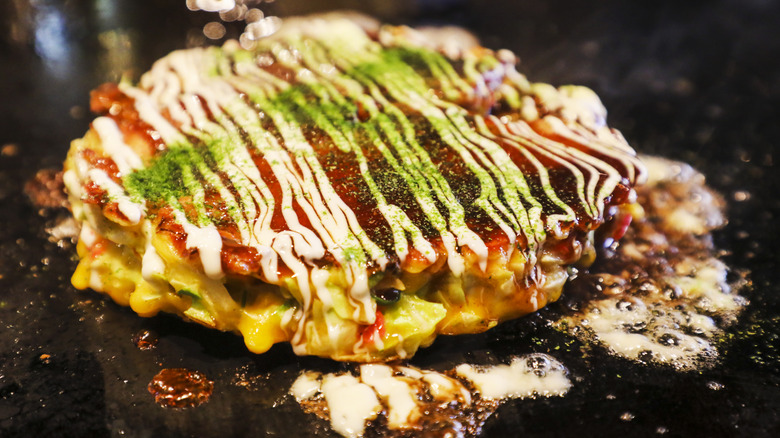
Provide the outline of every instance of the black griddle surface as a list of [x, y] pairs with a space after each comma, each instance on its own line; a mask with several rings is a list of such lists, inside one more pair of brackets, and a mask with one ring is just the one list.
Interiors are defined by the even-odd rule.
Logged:
[[[752, 286], [743, 292], [751, 303], [720, 348], [722, 355], [716, 366], [693, 372], [636, 364], [575, 341], [546, 327], [538, 315], [505, 324], [483, 335], [442, 338], [414, 358], [413, 365], [443, 370], [461, 361], [484, 363], [532, 352], [548, 352], [568, 366], [575, 386], [564, 398], [508, 401], [485, 423], [483, 437], [526, 436], [780, 436], [780, 231], [780, 173], [777, 141], [780, 137], [780, 3], [760, 0], [632, 2], [424, 0], [391, 2], [383, 0], [315, 2], [279, 0], [262, 6], [266, 13], [284, 16], [327, 9], [356, 8], [391, 23], [461, 25], [475, 32], [487, 47], [512, 49], [523, 60], [520, 69], [533, 81], [590, 85], [601, 97], [610, 113], [609, 120], [638, 151], [687, 161], [703, 172], [728, 201], [730, 224], [714, 236], [726, 259], [736, 272], [748, 271]], [[75, 248], [48, 242], [45, 230], [62, 212], [36, 208], [23, 193], [23, 186], [39, 169], [60, 167], [71, 139], [82, 137], [92, 116], [88, 112], [88, 91], [130, 68], [137, 75], [166, 53], [202, 41], [200, 30], [214, 15], [188, 12], [184, 0], [19, 1], [0, 4], [0, 255], [0, 437], [68, 437], [115, 436], [146, 437], [334, 436], [324, 422], [305, 414], [285, 392], [301, 369], [338, 370], [344, 366], [320, 359], [295, 357], [286, 346], [277, 346], [265, 355], [248, 354], [238, 336], [214, 332], [165, 316], [143, 319], [96, 293], [75, 291], [69, 284]], [[177, 367], [196, 369], [216, 382], [211, 401], [194, 409], [167, 409], [157, 406], [145, 386], [159, 370]], [[141, 351], [130, 339], [143, 330], [151, 330], [160, 340], [155, 350]], [[241, 375], [252, 379], [249, 389], [234, 384]]]

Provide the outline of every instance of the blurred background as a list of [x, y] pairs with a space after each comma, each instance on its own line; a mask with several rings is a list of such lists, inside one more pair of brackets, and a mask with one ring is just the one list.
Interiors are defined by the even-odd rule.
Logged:
[[[780, 178], [777, 143], [780, 136], [780, 2], [768, 0], [655, 1], [647, 2], [550, 0], [544, 1], [413, 0], [403, 1], [363, 0], [324, 1], [277, 0], [257, 3], [266, 16], [285, 16], [337, 9], [356, 9], [393, 24], [462, 26], [475, 33], [488, 48], [510, 48], [522, 60], [519, 69], [533, 81], [583, 84], [595, 89], [610, 112], [608, 120], [641, 153], [658, 154], [692, 163], [728, 201], [730, 224], [714, 236], [734, 272], [749, 272], [751, 306], [722, 346], [723, 358], [715, 368], [693, 373], [639, 366], [590, 350], [583, 359], [582, 349], [528, 321], [506, 326], [492, 334], [436, 343], [435, 354], [422, 354], [417, 362], [430, 367], [470, 357], [466, 349], [500, 357], [526, 350], [531, 339], [545, 338], [540, 348], [553, 351], [582, 378], [564, 399], [508, 403], [486, 424], [484, 436], [552, 435], [651, 436], [780, 436], [780, 232]], [[285, 388], [302, 366], [332, 367], [312, 359], [299, 360], [280, 348], [260, 357], [249, 355], [235, 336], [210, 333], [165, 317], [143, 320], [91, 293], [77, 293], [69, 285], [73, 248], [59, 248], [43, 231], [58, 215], [32, 205], [22, 188], [40, 169], [60, 167], [71, 140], [83, 135], [89, 125], [89, 90], [125, 75], [136, 78], [156, 60], [174, 49], [225, 42], [240, 35], [244, 23], [221, 23], [217, 13], [189, 11], [184, 0], [1, 0], [0, 5], [0, 385], [0, 436], [237, 436], [275, 434], [285, 436], [330, 436], [328, 431], [311, 424], [294, 403], [284, 403]], [[144, 386], [160, 366], [186, 366], [205, 371], [223, 390], [206, 406], [190, 411], [164, 410], [150, 402]], [[140, 352], [129, 340], [131, 333], [150, 328], [161, 335], [160, 345], [154, 353]], [[262, 385], [251, 392], [230, 384], [240, 370], [261, 377]], [[632, 420], [620, 419], [624, 412], [633, 412]]]

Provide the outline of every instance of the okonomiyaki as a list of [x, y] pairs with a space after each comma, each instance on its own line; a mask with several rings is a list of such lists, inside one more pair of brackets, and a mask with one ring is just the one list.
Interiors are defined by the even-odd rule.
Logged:
[[262, 353], [278, 342], [289, 342], [296, 354], [369, 362], [409, 357], [440, 334], [475, 333], [536, 310], [557, 299], [573, 267], [588, 266], [595, 256], [594, 246], [618, 239], [639, 210], [633, 188], [645, 178], [644, 168], [620, 133], [605, 125], [606, 112], [595, 93], [583, 87], [531, 83], [517, 71], [514, 54], [439, 38], [434, 32], [355, 21], [341, 16], [287, 19], [279, 32], [246, 50], [234, 41], [218, 47], [181, 50], [162, 58], [135, 84], [128, 81], [103, 86], [92, 92], [91, 109], [98, 114], [85, 137], [73, 142], [65, 164], [64, 178], [73, 215], [82, 226], [77, 247], [80, 260], [72, 279], [75, 288], [100, 290], [144, 317], [166, 311], [212, 328], [240, 333], [251, 351]]

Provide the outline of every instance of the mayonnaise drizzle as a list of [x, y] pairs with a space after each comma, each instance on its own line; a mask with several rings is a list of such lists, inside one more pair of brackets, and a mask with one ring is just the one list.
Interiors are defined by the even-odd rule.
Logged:
[[188, 221], [186, 216], [182, 211], [175, 209], [174, 214], [178, 223], [181, 224], [187, 234], [186, 247], [189, 249], [197, 249], [201, 260], [204, 271], [208, 277], [216, 279], [220, 278], [224, 275], [221, 265], [221, 259], [222, 239], [217, 229], [213, 224], [209, 224], [204, 227], [197, 226]]
[[112, 180], [104, 170], [93, 168], [88, 171], [88, 176], [97, 186], [106, 191], [110, 200], [117, 203], [119, 211], [126, 217], [131, 224], [135, 224], [139, 223], [144, 213], [144, 206], [133, 201], [128, 195], [122, 186]]
[[142, 168], [143, 164], [140, 158], [131, 147], [124, 143], [123, 136], [116, 123], [111, 119], [107, 117], [98, 117], [92, 122], [92, 126], [100, 138], [102, 148], [115, 163], [121, 175], [126, 174], [134, 170]]
[[151, 222], [146, 222], [144, 225], [144, 233], [147, 237], [144, 253], [142, 257], [142, 276], [147, 281], [155, 281], [165, 272], [165, 264], [163, 260], [157, 252], [152, 242], [153, 227]]

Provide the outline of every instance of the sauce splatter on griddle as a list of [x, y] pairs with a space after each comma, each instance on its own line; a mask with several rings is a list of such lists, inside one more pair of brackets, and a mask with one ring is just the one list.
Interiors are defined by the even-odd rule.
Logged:
[[208, 401], [213, 391], [214, 382], [210, 380], [202, 373], [184, 368], [171, 368], [161, 370], [152, 380], [147, 387], [148, 391], [153, 394], [157, 403], [162, 406], [176, 408], [188, 408], [197, 406]]

